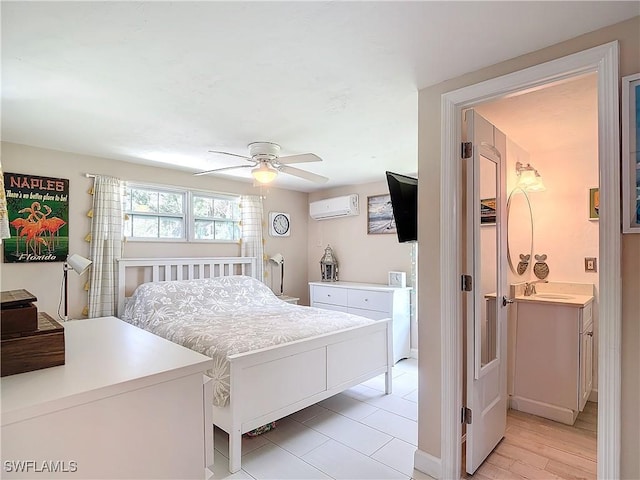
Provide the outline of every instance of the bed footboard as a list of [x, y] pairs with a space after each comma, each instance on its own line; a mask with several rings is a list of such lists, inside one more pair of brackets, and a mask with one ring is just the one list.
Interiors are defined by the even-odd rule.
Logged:
[[229, 472], [234, 473], [241, 469], [241, 444], [242, 434], [265, 424], [279, 419], [385, 372], [386, 393], [391, 393], [392, 343], [391, 320], [387, 319], [367, 325], [234, 356], [230, 356], [230, 403], [225, 407], [213, 407], [213, 423], [229, 433]]

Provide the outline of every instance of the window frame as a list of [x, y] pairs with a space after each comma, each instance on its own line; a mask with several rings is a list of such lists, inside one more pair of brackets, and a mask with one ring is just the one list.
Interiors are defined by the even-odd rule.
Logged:
[[[123, 238], [128, 242], [177, 243], [211, 243], [236, 244], [240, 242], [241, 238], [241, 230], [238, 239], [231, 240], [225, 239], [195, 239], [195, 224], [196, 218], [193, 208], [193, 202], [194, 196], [203, 196], [215, 199], [236, 200], [240, 203], [241, 194], [236, 194], [186, 188], [148, 183], [136, 182], [127, 182], [125, 189], [126, 196], [129, 197], [131, 189], [152, 191], [162, 193], [174, 193], [182, 195], [183, 203], [183, 210], [182, 214], [167, 214], [156, 212], [134, 212], [124, 207], [127, 201], [123, 201], [123, 214], [131, 217], [132, 215], [153, 217], [160, 218], [182, 218], [183, 222], [183, 236], [178, 238], [143, 237], [127, 236], [124, 234], [125, 230], [124, 226], [125, 220], [123, 215]], [[233, 220], [239, 227], [241, 222], [241, 212], [237, 219]]]
[[[194, 196], [208, 197], [213, 199], [228, 200], [237, 200], [239, 208], [241, 195], [207, 191], [205, 190], [188, 190], [189, 212], [190, 216], [189, 223], [189, 238], [192, 243], [239, 243], [242, 235], [241, 228], [237, 239], [230, 240], [226, 239], [195, 239], [195, 230], [196, 216], [193, 207]], [[219, 221], [226, 221], [236, 223], [240, 228], [241, 216], [240, 212], [238, 218], [232, 221], [221, 219]], [[211, 217], [214, 222], [216, 221], [214, 217]]]

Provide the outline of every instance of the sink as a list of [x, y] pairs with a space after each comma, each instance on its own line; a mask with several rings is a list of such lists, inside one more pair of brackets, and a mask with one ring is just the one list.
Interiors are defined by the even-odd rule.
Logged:
[[539, 294], [535, 294], [534, 297], [536, 298], [545, 299], [566, 300], [571, 299], [574, 297], [571, 295], [559, 294], [545, 293], [541, 293]]

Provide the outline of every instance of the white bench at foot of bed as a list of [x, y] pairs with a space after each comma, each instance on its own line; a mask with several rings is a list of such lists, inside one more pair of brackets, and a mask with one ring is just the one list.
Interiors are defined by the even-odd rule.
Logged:
[[230, 356], [230, 401], [226, 407], [213, 407], [213, 423], [229, 434], [229, 472], [234, 473], [241, 469], [241, 446], [242, 434], [307, 407], [380, 374], [385, 373], [385, 389], [387, 394], [391, 393], [392, 343], [391, 320], [382, 320], [375, 323], [247, 353]]

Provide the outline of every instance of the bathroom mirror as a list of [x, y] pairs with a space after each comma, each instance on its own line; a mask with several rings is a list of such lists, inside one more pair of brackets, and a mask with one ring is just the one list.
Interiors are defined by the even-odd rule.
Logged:
[[531, 206], [526, 192], [520, 188], [515, 187], [509, 195], [507, 205], [507, 246], [508, 262], [511, 269], [514, 274], [519, 276], [525, 274], [532, 264], [533, 230], [533, 222]]

